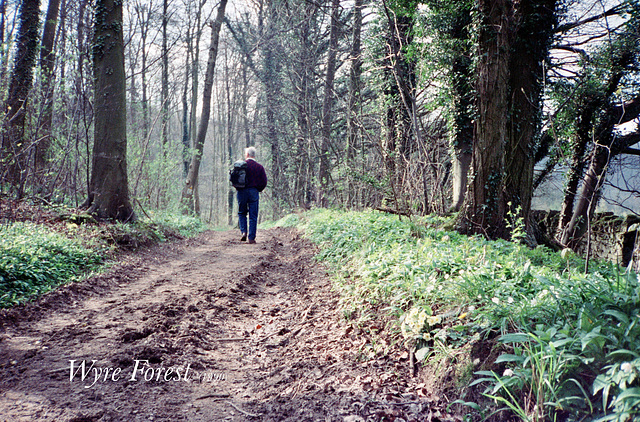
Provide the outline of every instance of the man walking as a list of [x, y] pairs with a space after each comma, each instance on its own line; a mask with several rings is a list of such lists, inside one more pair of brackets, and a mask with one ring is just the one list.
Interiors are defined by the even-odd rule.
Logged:
[[[239, 227], [242, 234], [241, 240], [244, 241], [248, 240], [249, 244], [254, 244], [256, 236], [259, 206], [259, 193], [263, 191], [267, 184], [267, 179], [264, 167], [255, 160], [256, 155], [256, 151], [255, 147], [249, 147], [245, 149], [245, 160], [247, 164], [246, 173], [246, 179], [245, 188], [237, 188]], [[247, 228], [247, 212], [249, 215], [249, 223]]]

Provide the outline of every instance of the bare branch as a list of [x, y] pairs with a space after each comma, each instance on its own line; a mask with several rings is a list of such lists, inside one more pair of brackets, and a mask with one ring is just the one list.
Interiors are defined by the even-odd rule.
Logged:
[[608, 10], [600, 14], [589, 17], [579, 21], [566, 23], [566, 24], [558, 26], [556, 29], [556, 33], [564, 33], [570, 30], [578, 27], [607, 17], [621, 14], [624, 9], [624, 4], [619, 4]]

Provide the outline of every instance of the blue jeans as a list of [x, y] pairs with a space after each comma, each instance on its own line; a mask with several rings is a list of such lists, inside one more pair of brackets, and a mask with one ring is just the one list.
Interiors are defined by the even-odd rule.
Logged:
[[[259, 206], [259, 191], [255, 188], [246, 188], [237, 190], [239, 225], [239, 228], [242, 233], [248, 233], [248, 240], [255, 240], [257, 230], [257, 226]], [[247, 211], [249, 215], [249, 226], [247, 232]]]

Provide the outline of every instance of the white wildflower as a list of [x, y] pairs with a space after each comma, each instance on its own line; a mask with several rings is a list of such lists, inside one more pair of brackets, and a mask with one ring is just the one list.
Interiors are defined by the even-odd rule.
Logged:
[[503, 374], [504, 377], [510, 377], [514, 376], [514, 374], [513, 370], [506, 368]]
[[498, 297], [494, 297], [490, 300], [495, 304], [499, 304], [500, 303], [500, 299]]
[[441, 321], [441, 316], [435, 315], [437, 316], [433, 316], [427, 317], [427, 323], [431, 326], [433, 326], [440, 323]]
[[623, 362], [620, 367], [621, 371], [625, 372], [626, 373], [630, 373], [633, 369], [633, 365], [629, 362]]
[[507, 302], [510, 304], [514, 303], [514, 301], [513, 297], [508, 297]]
[[425, 310], [421, 308], [414, 307], [407, 313], [402, 323], [401, 328], [402, 334], [405, 339], [420, 337], [421, 334], [428, 316]]

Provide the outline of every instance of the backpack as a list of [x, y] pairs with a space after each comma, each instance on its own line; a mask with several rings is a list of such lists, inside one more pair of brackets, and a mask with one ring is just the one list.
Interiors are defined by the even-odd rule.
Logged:
[[240, 189], [245, 188], [247, 181], [246, 177], [248, 165], [245, 161], [239, 160], [234, 163], [232, 168], [229, 172], [229, 179], [233, 187]]

